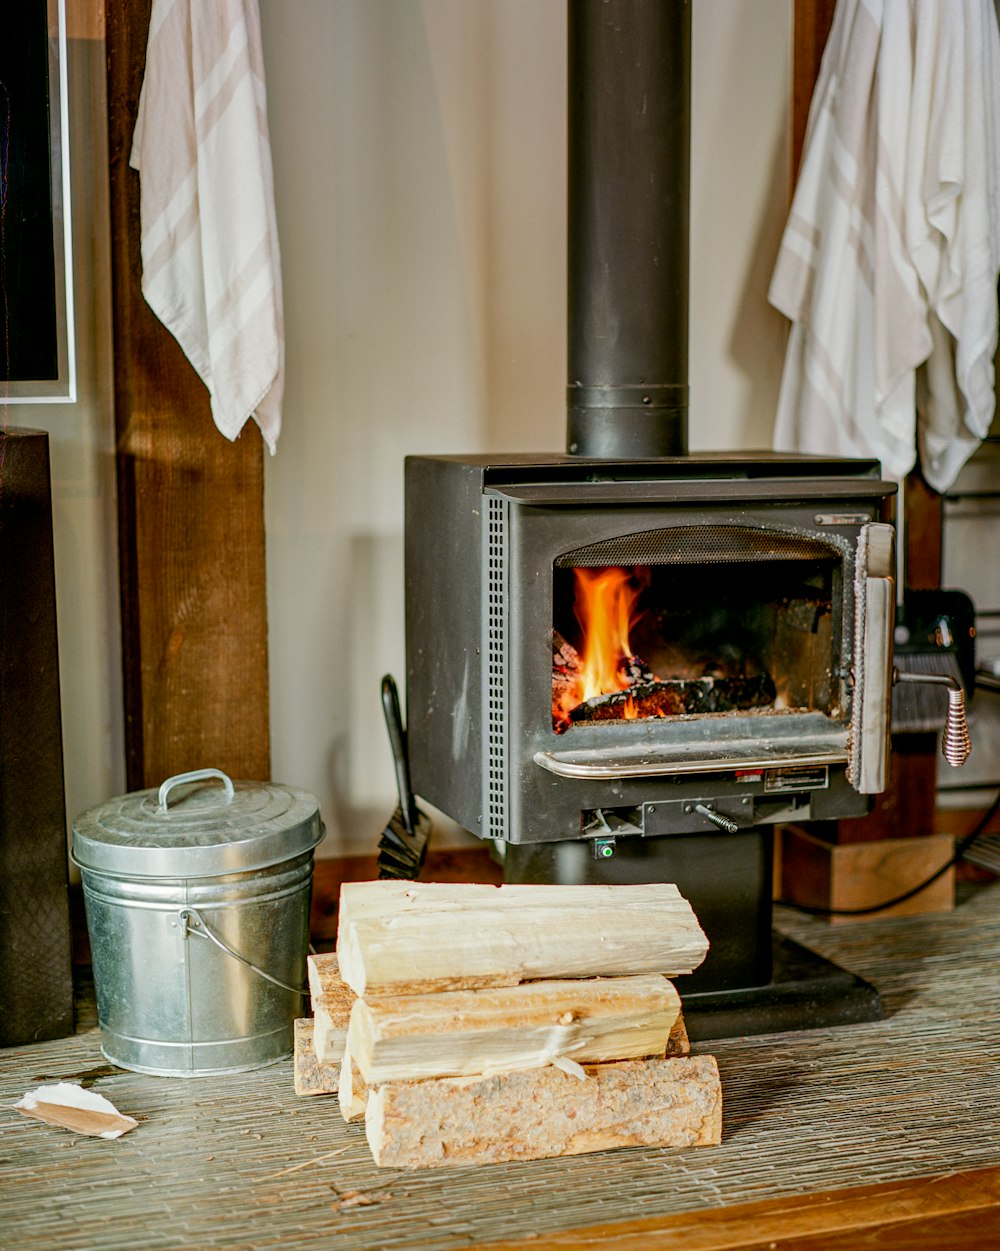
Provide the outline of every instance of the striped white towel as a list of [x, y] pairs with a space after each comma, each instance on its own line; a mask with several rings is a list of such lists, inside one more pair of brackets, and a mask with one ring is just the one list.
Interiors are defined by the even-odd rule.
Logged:
[[773, 275], [769, 300], [792, 321], [775, 427], [775, 445], [778, 449], [878, 457], [886, 474], [899, 480], [914, 466], [919, 446], [923, 472], [932, 486], [945, 491], [987, 431], [994, 412], [993, 356], [997, 343], [997, 280], [1000, 270], [1000, 36], [991, 0], [839, 0], [810, 111], [800, 178]]
[[140, 172], [142, 291], [153, 311], [171, 331], [210, 392], [213, 420], [226, 437], [234, 440], [252, 415], [273, 455], [280, 430], [284, 374], [284, 344], [279, 255], [257, 0], [153, 0], [145, 72], [129, 164]]

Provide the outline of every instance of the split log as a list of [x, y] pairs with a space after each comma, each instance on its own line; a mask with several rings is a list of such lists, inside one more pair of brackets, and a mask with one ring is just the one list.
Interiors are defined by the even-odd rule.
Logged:
[[331, 1015], [322, 1000], [318, 1000], [313, 1019], [313, 1046], [318, 1059], [324, 1063], [339, 1064], [347, 1039], [347, 1022], [341, 1017]]
[[338, 1088], [340, 1069], [340, 1063], [324, 1063], [317, 1058], [313, 1044], [313, 1019], [303, 1019], [295, 1020], [294, 1029], [293, 1081], [295, 1093], [300, 1096], [323, 1094], [335, 1094]]
[[346, 1039], [351, 1009], [356, 997], [340, 976], [338, 960], [334, 952], [307, 956], [307, 966], [314, 1018], [313, 1029], [313, 1044], [317, 1058], [323, 1063], [340, 1063]]
[[522, 981], [550, 978], [615, 977], [654, 972], [671, 977], [694, 970], [704, 959], [709, 944], [689, 904], [673, 884], [606, 885], [484, 885], [382, 881], [345, 883], [341, 888], [338, 945], [341, 976], [356, 994], [409, 993], [515, 985]]
[[361, 1076], [353, 1059], [349, 1042], [344, 1049], [338, 1084], [338, 1102], [343, 1119], [350, 1123], [359, 1121], [365, 1117], [369, 1097], [370, 1089]]
[[668, 1039], [664, 1057], [682, 1057], [690, 1055], [690, 1042], [683, 1016], [683, 1011], [679, 1013]]
[[[326, 1093], [337, 1094], [341, 1112], [347, 1122], [356, 1122], [364, 1118], [370, 1087], [364, 1081], [350, 1055], [349, 1046], [345, 1045], [343, 1060], [347, 1063], [325, 1064], [316, 1060], [312, 1047], [311, 1020], [296, 1021], [295, 1084], [296, 1094], [303, 1095]], [[682, 1014], [679, 1013], [668, 1037], [663, 1058], [687, 1057], [690, 1053], [690, 1044]]]
[[330, 995], [344, 984], [340, 976], [338, 958], [336, 952], [310, 953], [307, 957], [307, 969], [309, 990], [313, 1000]]
[[586, 1067], [583, 1080], [552, 1067], [508, 1073], [480, 1080], [442, 1078], [423, 1082], [386, 1084], [371, 1091], [366, 1117], [366, 1133], [376, 1165], [403, 1168], [482, 1164], [572, 1155], [627, 1146], [689, 1147], [717, 1145], [721, 1139], [722, 1090], [714, 1056], [700, 1056], [681, 1059], [630, 1061]]
[[[345, 1045], [343, 1063], [324, 1065], [318, 1063], [315, 1088], [300, 1090], [298, 1085], [299, 1025], [309, 1026], [311, 1021], [296, 1022], [296, 1094], [337, 1093], [339, 1106], [344, 1119], [350, 1123], [360, 1121], [365, 1115], [371, 1087], [363, 1079], [351, 1057], [349, 1045]], [[670, 1058], [685, 1057], [690, 1054], [690, 1045], [682, 1013], [679, 1013], [668, 1037], [664, 1055], [658, 1058]]]
[[663, 1055], [681, 1004], [676, 989], [664, 977], [654, 974], [620, 978], [534, 982], [511, 987], [355, 1000], [349, 1021], [348, 1049], [367, 1084], [448, 1076], [484, 1075], [516, 1069], [540, 1067], [565, 1057], [580, 1064]]

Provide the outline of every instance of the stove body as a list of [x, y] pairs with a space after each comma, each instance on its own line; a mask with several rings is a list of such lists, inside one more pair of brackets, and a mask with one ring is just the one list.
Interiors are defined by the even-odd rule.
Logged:
[[[681, 988], [691, 1037], [723, 1036], [878, 1016], [877, 994], [848, 985], [834, 1016], [813, 1011], [823, 997], [803, 949], [775, 957], [771, 934], [772, 830], [780, 822], [862, 815], [886, 782], [894, 602], [893, 485], [881, 480], [877, 462], [764, 454], [688, 455], [688, 261], [691, 0], [570, 0], [568, 7], [568, 319], [566, 456], [411, 456], [406, 463], [406, 612], [408, 753], [416, 793], [494, 846], [510, 882], [675, 882], [691, 902], [711, 942], [709, 957]], [[692, 994], [705, 1000], [707, 1026], [694, 1028]], [[620, 637], [593, 646], [598, 619]], [[605, 659], [603, 681], [591, 680], [594, 652]], [[760, 988], [779, 1008], [757, 1015]]]
[[[573, 457], [410, 457], [406, 463], [406, 588], [407, 696], [411, 770], [416, 791], [467, 829], [496, 844], [510, 881], [675, 881], [690, 898], [712, 941], [712, 953], [690, 985], [708, 990], [767, 984], [771, 976], [771, 826], [781, 822], [863, 815], [886, 781], [894, 592], [892, 511], [896, 486], [881, 480], [876, 462], [747, 454], [611, 462]], [[645, 695], [627, 717], [620, 706], [629, 693], [584, 701], [569, 715], [560, 707], [561, 655], [584, 650], [573, 587], [580, 571], [622, 570], [643, 588], [632, 622], [636, 653], [647, 653], [657, 678], [631, 687]]]

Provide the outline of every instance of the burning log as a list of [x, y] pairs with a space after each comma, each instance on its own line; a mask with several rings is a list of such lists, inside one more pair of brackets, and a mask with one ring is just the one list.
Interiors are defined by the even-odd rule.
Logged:
[[582, 664], [579, 652], [558, 631], [552, 630], [552, 660], [553, 708], [569, 708], [578, 697], [576, 696]]
[[775, 700], [776, 688], [768, 674], [749, 677], [705, 677], [697, 679], [654, 679], [637, 682], [624, 690], [593, 697], [574, 707], [569, 714], [572, 722], [657, 717], [716, 712], [726, 712], [770, 705]]

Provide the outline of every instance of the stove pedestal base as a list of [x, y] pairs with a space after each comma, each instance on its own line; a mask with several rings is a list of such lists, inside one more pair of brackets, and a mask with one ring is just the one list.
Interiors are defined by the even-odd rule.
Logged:
[[773, 934], [773, 975], [769, 984], [755, 987], [685, 993], [683, 977], [676, 980], [682, 999], [685, 1023], [692, 1042], [852, 1024], [883, 1019], [882, 1004], [877, 990], [871, 984], [790, 939]]

